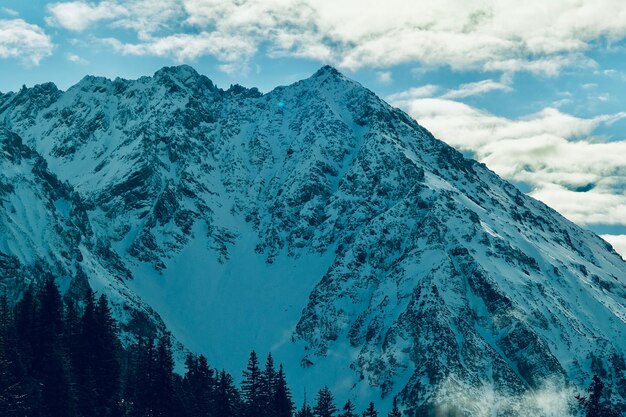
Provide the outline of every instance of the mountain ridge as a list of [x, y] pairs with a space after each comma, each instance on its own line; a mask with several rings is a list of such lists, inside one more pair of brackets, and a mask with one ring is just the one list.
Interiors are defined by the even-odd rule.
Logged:
[[[385, 409], [396, 396], [410, 413], [454, 408], [462, 415], [483, 415], [490, 405], [469, 400], [469, 393], [478, 399], [488, 390], [503, 402], [499, 407], [514, 416], [540, 409], [535, 400], [548, 386], [560, 393], [584, 386], [593, 371], [609, 375], [615, 402], [623, 408], [626, 390], [625, 344], [619, 336], [626, 328], [626, 264], [610, 245], [504, 181], [481, 164], [468, 159], [435, 138], [401, 110], [395, 109], [330, 66], [323, 67], [309, 78], [265, 93], [235, 85], [224, 91], [189, 66], [163, 68], [150, 77], [129, 80], [86, 77], [64, 93], [48, 84], [0, 96], [0, 121], [40, 155], [52, 173], [75, 192], [99, 249], [82, 248], [83, 260], [74, 259], [64, 270], [69, 277], [79, 265], [88, 284], [112, 294], [117, 314], [126, 324], [136, 320], [164, 330], [166, 325], [187, 348], [206, 353], [214, 364], [236, 369], [251, 348], [274, 351], [300, 386], [330, 384], [343, 399], [367, 391]], [[56, 223], [54, 215], [40, 226], [47, 230]], [[225, 341], [223, 346], [211, 346], [211, 337]]]

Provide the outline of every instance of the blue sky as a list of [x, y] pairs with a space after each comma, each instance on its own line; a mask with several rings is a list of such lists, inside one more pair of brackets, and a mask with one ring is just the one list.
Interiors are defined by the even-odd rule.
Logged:
[[307, 77], [323, 64], [331, 64], [408, 113], [442, 139], [479, 160], [533, 196], [554, 207], [570, 219], [601, 234], [619, 250], [626, 254], [626, 8], [622, 0], [577, 1], [573, 0], [477, 0], [473, 1], [341, 0], [99, 0], [84, 1], [0, 0], [0, 91], [5, 92], [51, 80], [64, 90], [87, 74], [129, 78], [149, 75], [164, 65], [188, 63], [225, 89], [234, 82], [266, 91]]

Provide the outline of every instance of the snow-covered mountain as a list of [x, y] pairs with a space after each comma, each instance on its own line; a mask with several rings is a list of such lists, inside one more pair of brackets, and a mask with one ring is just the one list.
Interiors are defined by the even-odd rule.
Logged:
[[373, 400], [384, 411], [395, 396], [411, 415], [421, 411], [467, 415], [560, 415], [562, 400], [571, 398], [573, 388], [587, 386], [593, 373], [603, 374], [617, 404], [626, 405], [626, 264], [607, 242], [575, 225], [437, 139], [400, 110], [392, 108], [367, 89], [326, 66], [309, 78], [266, 94], [236, 85], [224, 91], [186, 65], [162, 69], [150, 77], [130, 80], [87, 77], [64, 93], [50, 83], [0, 96], [1, 177], [0, 182], [0, 278], [13, 292], [47, 272], [54, 274], [69, 295], [88, 284], [111, 295], [119, 318], [128, 326], [167, 327], [186, 348], [207, 354], [212, 364], [237, 373], [251, 351], [270, 352], [284, 362], [292, 386], [314, 391], [328, 384], [340, 400], [355, 397], [360, 405]]

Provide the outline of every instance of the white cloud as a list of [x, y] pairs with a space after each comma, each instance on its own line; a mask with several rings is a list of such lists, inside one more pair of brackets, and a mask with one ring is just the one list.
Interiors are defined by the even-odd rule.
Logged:
[[508, 85], [504, 83], [491, 80], [483, 80], [478, 82], [463, 84], [456, 90], [450, 90], [441, 96], [443, 98], [452, 99], [484, 94], [493, 91], [499, 91], [497, 90], [508, 92], [512, 91], [512, 88]]
[[[295, 56], [320, 60], [353, 70], [368, 66], [382, 68], [397, 64], [417, 61], [426, 66], [448, 65], [455, 69], [472, 69], [507, 72], [526, 71], [554, 76], [565, 66], [595, 64], [584, 54], [595, 40], [605, 38], [614, 41], [626, 37], [626, 13], [615, 12], [623, 9], [620, 0], [599, 0], [591, 2], [530, 0], [522, 2], [510, 0], [484, 0], [477, 2], [458, 0], [426, 1], [389, 0], [385, 2], [371, 0], [217, 0], [132, 0], [122, 1], [107, 0], [96, 3], [81, 1], [59, 2], [50, 6], [50, 22], [72, 30], [84, 30], [98, 21], [111, 20], [111, 25], [135, 30], [149, 52], [160, 38], [172, 39], [193, 33], [210, 33], [213, 37], [226, 39], [234, 36], [253, 46], [255, 54], [262, 44], [271, 56]], [[203, 48], [203, 53], [210, 54], [214, 48]]]
[[128, 14], [128, 10], [124, 7], [114, 2], [108, 1], [103, 1], [97, 4], [93, 4], [82, 1], [74, 1], [70, 2], [56, 3], [48, 5], [48, 10], [50, 15], [46, 20], [47, 24], [60, 26], [66, 29], [79, 32], [83, 31], [93, 24], [103, 20], [109, 20], [123, 16]]
[[28, 23], [21, 19], [0, 19], [0, 58], [17, 58], [27, 65], [38, 65], [42, 58], [52, 55], [53, 45], [52, 40], [39, 26]]
[[138, 55], [171, 56], [178, 62], [190, 61], [207, 54], [214, 55], [221, 61], [230, 62], [240, 61], [254, 54], [254, 46], [250, 44], [246, 38], [238, 37], [225, 37], [218, 33], [203, 32], [196, 35], [175, 35], [156, 39], [150, 42], [134, 44], [124, 44], [115, 39], [109, 39], [105, 41], [123, 54]]
[[618, 253], [626, 260], [626, 235], [601, 235], [601, 237], [611, 244]]
[[609, 124], [626, 117], [626, 113], [603, 115], [588, 119], [576, 117], [562, 112], [555, 108], [546, 108], [537, 113], [516, 119], [500, 117], [459, 102], [442, 98], [417, 98], [408, 91], [387, 98], [391, 103], [404, 109], [438, 137], [460, 150], [473, 152], [476, 158], [505, 178], [526, 183], [533, 187], [532, 196], [543, 201], [579, 224], [626, 224], [626, 146], [626, 140], [603, 141], [593, 136], [594, 130], [602, 124]]
[[376, 77], [378, 82], [382, 84], [390, 84], [393, 80], [391, 71], [378, 71], [380, 72], [376, 72]]
[[71, 62], [82, 64], [84, 64], [88, 63], [88, 61], [76, 54], [72, 53], [67, 53], [66, 55], [66, 59]]
[[531, 196], [545, 203], [561, 213], [574, 222], [583, 226], [596, 224], [609, 225], [621, 225], [625, 224], [626, 206], [626, 196], [612, 193], [610, 190], [593, 190], [583, 193], [570, 190], [556, 184], [547, 183], [536, 190], [530, 193]]

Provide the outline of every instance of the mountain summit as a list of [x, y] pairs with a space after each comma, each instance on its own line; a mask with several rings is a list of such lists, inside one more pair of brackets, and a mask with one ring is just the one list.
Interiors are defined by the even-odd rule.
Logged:
[[424, 412], [458, 415], [549, 415], [545, 398], [571, 398], [577, 387], [586, 387], [594, 373], [604, 375], [615, 403], [624, 409], [626, 402], [626, 264], [607, 242], [576, 225], [437, 139], [415, 121], [331, 67], [323, 67], [310, 78], [265, 94], [236, 85], [226, 92], [188, 66], [166, 68], [137, 80], [87, 78], [64, 93], [48, 84], [0, 96], [1, 195], [0, 273], [3, 285], [17, 294], [42, 272], [55, 274], [68, 297], [88, 286], [111, 295], [117, 315], [126, 330], [142, 326], [169, 330], [188, 349], [206, 354], [214, 365], [238, 370], [250, 350], [271, 351], [284, 362], [291, 384], [314, 391], [327, 384], [342, 399], [357, 397], [364, 404], [372, 400], [384, 411], [395, 397], [411, 416]]

